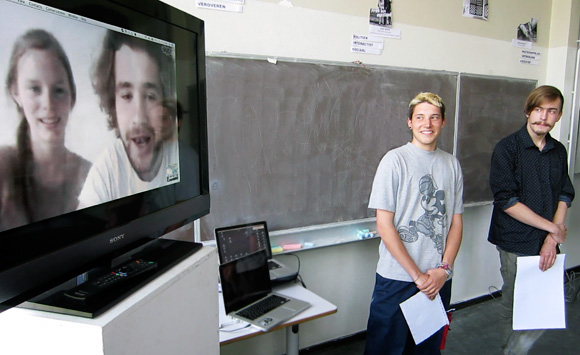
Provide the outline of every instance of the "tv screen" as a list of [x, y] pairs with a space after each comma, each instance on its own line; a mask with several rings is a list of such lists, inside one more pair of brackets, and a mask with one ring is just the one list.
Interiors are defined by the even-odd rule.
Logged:
[[5, 310], [200, 217], [209, 213], [204, 31], [203, 21], [156, 0], [117, 1], [97, 0], [51, 1], [0, 0], [0, 29], [3, 41], [0, 51], [0, 74], [4, 81], [4, 92], [0, 99], [0, 115], [4, 124], [0, 136], [0, 310]]

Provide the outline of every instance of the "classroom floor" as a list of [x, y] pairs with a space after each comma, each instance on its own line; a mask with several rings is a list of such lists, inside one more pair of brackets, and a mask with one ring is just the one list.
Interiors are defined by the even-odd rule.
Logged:
[[[500, 335], [497, 329], [498, 313], [500, 308], [499, 299], [493, 299], [457, 310], [454, 312], [446, 345], [446, 349], [442, 351], [442, 355], [483, 354], [487, 355], [502, 354], [498, 346]], [[578, 297], [574, 303], [566, 302], [567, 328], [563, 330], [549, 330], [538, 340], [529, 354], [534, 355], [541, 355], [550, 354], [557, 355], [580, 354], [580, 301]], [[364, 350], [364, 332], [354, 336], [300, 351], [300, 355], [362, 355]]]

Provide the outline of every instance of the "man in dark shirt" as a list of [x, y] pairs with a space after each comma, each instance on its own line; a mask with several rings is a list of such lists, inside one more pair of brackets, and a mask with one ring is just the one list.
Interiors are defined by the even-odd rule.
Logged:
[[501, 318], [503, 331], [502, 348], [505, 354], [527, 354], [535, 342], [545, 330], [513, 331], [511, 326], [513, 306], [513, 295], [517, 257], [524, 256], [540, 255], [539, 268], [544, 271], [548, 269], [554, 264], [559, 248], [559, 244], [564, 242], [567, 233], [564, 224], [568, 208], [574, 197], [574, 190], [568, 174], [566, 149], [562, 144], [551, 137], [549, 133], [562, 116], [563, 96], [557, 88], [550, 86], [540, 86], [530, 93], [524, 106], [527, 122], [520, 130], [504, 138], [496, 146], [491, 158], [490, 185], [494, 196], [493, 211], [488, 240], [497, 246], [500, 256], [501, 272], [504, 283], [502, 289], [502, 311]]

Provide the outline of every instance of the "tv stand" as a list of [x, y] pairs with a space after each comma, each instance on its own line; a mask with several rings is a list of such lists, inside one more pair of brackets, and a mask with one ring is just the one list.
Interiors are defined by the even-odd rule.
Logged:
[[72, 299], [65, 294], [77, 284], [69, 282], [39, 296], [19, 306], [20, 307], [59, 313], [91, 318], [96, 317], [151, 281], [182, 260], [194, 253], [203, 246], [199, 243], [162, 239], [155, 239], [117, 258], [118, 262], [108, 262], [106, 268], [99, 268], [94, 271], [89, 272], [89, 279], [85, 282], [90, 282], [117, 270], [119, 264], [123, 265], [132, 260], [138, 259], [150, 261], [155, 263], [155, 267], [140, 274], [104, 288], [95, 297], [88, 297], [86, 301]]
[[218, 320], [217, 277], [217, 250], [213, 247], [204, 247], [199, 250], [114, 306], [93, 319], [19, 308], [14, 308], [0, 314], [0, 333], [2, 337], [0, 344], [0, 354], [48, 354], [71, 355], [84, 354], [95, 355], [134, 354], [219, 354]]

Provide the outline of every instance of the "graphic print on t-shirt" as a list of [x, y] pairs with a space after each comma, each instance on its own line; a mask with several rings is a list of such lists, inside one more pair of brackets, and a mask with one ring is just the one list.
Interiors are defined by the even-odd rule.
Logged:
[[431, 175], [424, 175], [419, 182], [419, 190], [421, 194], [421, 206], [424, 212], [417, 220], [411, 220], [408, 226], [400, 226], [398, 229], [399, 235], [404, 242], [411, 243], [416, 242], [421, 234], [431, 239], [439, 254], [443, 254], [443, 232], [447, 224], [447, 217], [445, 207], [445, 190], [439, 190]]

